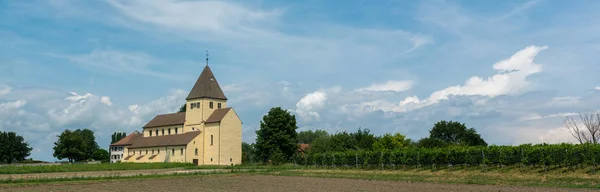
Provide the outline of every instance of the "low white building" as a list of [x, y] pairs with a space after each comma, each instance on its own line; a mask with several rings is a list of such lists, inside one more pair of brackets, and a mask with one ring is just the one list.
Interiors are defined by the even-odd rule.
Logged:
[[124, 146], [129, 145], [131, 145], [131, 141], [134, 137], [139, 135], [140, 134], [137, 130], [122, 139], [114, 143], [109, 146], [110, 160], [111, 163], [114, 163], [119, 162], [123, 160]]

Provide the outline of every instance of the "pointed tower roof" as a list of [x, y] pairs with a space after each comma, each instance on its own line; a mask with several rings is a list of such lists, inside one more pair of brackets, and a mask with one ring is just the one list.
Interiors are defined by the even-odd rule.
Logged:
[[206, 65], [186, 99], [186, 100], [202, 98], [209, 98], [227, 100], [217, 81], [208, 65]]

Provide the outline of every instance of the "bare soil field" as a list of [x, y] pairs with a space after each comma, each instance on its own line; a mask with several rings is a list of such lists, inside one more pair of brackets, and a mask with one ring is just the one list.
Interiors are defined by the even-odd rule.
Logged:
[[161, 169], [139, 170], [133, 170], [111, 171], [101, 171], [79, 172], [69, 172], [47, 173], [21, 174], [0, 174], [0, 180], [15, 179], [40, 179], [61, 178], [92, 177], [122, 177], [144, 175], [166, 175], [178, 173], [182, 173], [215, 172], [229, 172], [232, 170], [224, 169], [192, 169], [174, 168], [169, 169]]
[[37, 184], [29, 186], [11, 185], [0, 185], [0, 191], [6, 192], [21, 191], [62, 191], [66, 192], [70, 191], [77, 192], [84, 191], [88, 192], [141, 191], [176, 191], [180, 192], [195, 191], [305, 191], [309, 192], [322, 191], [408, 191], [429, 192], [452, 191], [492, 191], [496, 192], [501, 191], [542, 191], [547, 192], [570, 191], [593, 191], [589, 189], [572, 189], [552, 188], [475, 185], [427, 183], [380, 181], [352, 179], [322, 178], [306, 177], [284, 176], [260, 175], [243, 174], [239, 175], [231, 174], [225, 175], [210, 175], [162, 178], [97, 181], [92, 181], [69, 183]]

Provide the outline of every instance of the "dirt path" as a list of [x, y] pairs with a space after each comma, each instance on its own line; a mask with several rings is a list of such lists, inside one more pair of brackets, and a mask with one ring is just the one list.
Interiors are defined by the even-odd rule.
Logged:
[[202, 176], [171, 178], [124, 180], [118, 180], [98, 182], [92, 182], [77, 184], [68, 184], [62, 183], [46, 185], [11, 187], [0, 185], [0, 191], [6, 192], [21, 191], [62, 191], [67, 192], [71, 191], [76, 192], [84, 191], [95, 192], [136, 191], [176, 191], [180, 192], [195, 191], [303, 191], [309, 192], [324, 191], [414, 191], [425, 192], [458, 191], [492, 191], [496, 192], [503, 191], [542, 191], [546, 192], [569, 191], [590, 191], [592, 190], [580, 189], [540, 188], [530, 187], [491, 186], [479, 185], [463, 185], [445, 184], [381, 181], [346, 179], [281, 176], [249, 175], [206, 175]]
[[178, 173], [184, 173], [207, 172], [229, 172], [232, 170], [224, 169], [192, 169], [174, 168], [169, 169], [163, 169], [141, 170], [133, 170], [111, 171], [105, 171], [83, 172], [70, 172], [48, 173], [22, 174], [0, 174], [0, 180], [13, 179], [28, 179], [51, 178], [62, 178], [85, 177], [95, 177], [124, 176], [147, 175], [164, 175]]

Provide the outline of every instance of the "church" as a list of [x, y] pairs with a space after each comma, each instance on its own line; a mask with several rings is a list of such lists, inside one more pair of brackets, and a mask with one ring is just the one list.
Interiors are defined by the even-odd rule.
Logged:
[[112, 155], [111, 161], [148, 163], [153, 162], [187, 162], [199, 165], [236, 165], [242, 163], [242, 122], [232, 107], [227, 107], [227, 98], [224, 94], [210, 68], [207, 63], [186, 99], [185, 112], [158, 115], [144, 125], [141, 133], [137, 131], [110, 145], [111, 154], [113, 149], [119, 151], [121, 155]]

